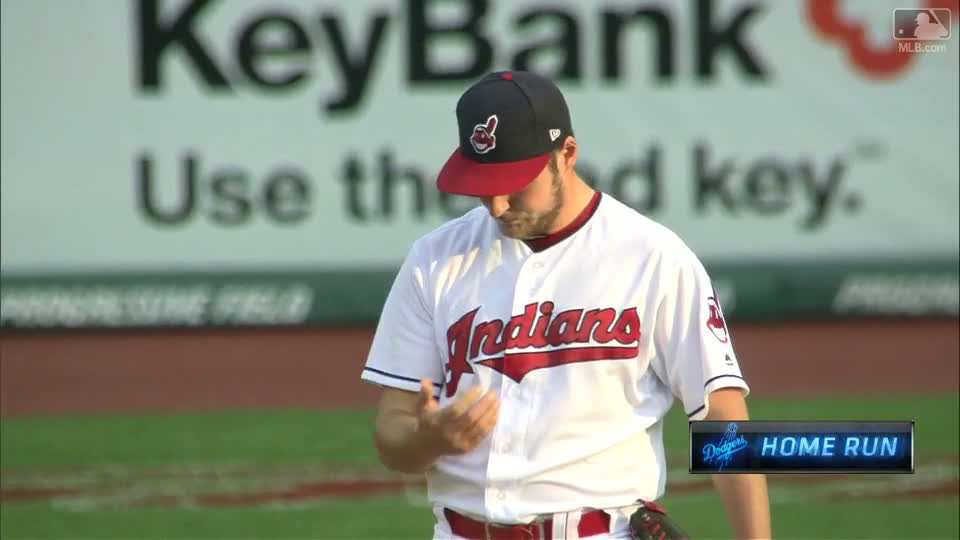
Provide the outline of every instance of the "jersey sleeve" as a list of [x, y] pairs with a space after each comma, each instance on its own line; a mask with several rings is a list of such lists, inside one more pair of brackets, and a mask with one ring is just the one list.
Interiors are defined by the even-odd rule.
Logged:
[[428, 269], [426, 258], [419, 258], [416, 244], [397, 273], [382, 310], [361, 379], [377, 384], [412, 391], [419, 391], [421, 378], [431, 378], [438, 393], [444, 377], [441, 355], [434, 338], [433, 305], [429, 300]]
[[707, 396], [718, 388], [739, 387], [749, 394], [749, 388], [741, 372], [730, 334], [724, 319], [719, 301], [705, 268], [694, 254], [686, 253], [663, 279], [663, 286], [667, 291], [659, 305], [654, 340], [658, 352], [653, 359], [654, 370], [682, 403], [689, 420], [700, 420], [706, 417], [708, 410]]

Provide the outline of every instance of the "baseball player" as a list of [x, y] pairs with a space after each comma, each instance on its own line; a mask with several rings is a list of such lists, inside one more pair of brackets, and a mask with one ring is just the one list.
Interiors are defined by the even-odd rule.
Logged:
[[[492, 72], [469, 88], [456, 105], [460, 141], [436, 181], [440, 191], [476, 197], [483, 204], [416, 240], [392, 283], [361, 378], [383, 387], [374, 437], [381, 461], [390, 469], [425, 474], [436, 521], [433, 538], [670, 538], [683, 534], [654, 501], [664, 493], [666, 470], [661, 421], [678, 397], [689, 419], [747, 420], [747, 384], [742, 376], [719, 303], [702, 263], [676, 234], [585, 183], [575, 170], [579, 151], [565, 99], [552, 81], [527, 71]], [[771, 536], [766, 482], [762, 475], [717, 475], [713, 478], [738, 538]]]

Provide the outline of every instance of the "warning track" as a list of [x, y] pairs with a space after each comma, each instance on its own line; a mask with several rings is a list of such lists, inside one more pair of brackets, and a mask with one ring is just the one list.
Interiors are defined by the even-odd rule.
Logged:
[[[404, 496], [413, 504], [427, 504], [422, 477], [392, 473], [379, 468], [334, 469], [328, 466], [308, 465], [259, 466], [247, 464], [202, 465], [155, 467], [104, 466], [80, 468], [23, 469], [0, 473], [0, 499], [6, 502], [44, 501], [63, 509], [81, 511], [109, 508], [162, 507], [200, 508], [204, 507], [255, 506], [300, 508], [343, 497]], [[960, 495], [960, 458], [943, 456], [918, 464], [915, 474], [893, 475], [793, 475], [769, 476], [772, 502], [887, 498], [909, 495], [913, 499], [950, 499]], [[705, 495], [713, 490], [709, 475], [689, 475], [685, 470], [673, 470], [668, 476], [671, 480], [666, 492], [678, 497]]]

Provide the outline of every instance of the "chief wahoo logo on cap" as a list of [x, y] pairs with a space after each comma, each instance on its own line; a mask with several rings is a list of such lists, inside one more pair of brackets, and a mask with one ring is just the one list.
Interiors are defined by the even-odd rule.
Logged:
[[489, 116], [485, 124], [477, 124], [474, 128], [473, 132], [470, 138], [470, 142], [474, 150], [479, 154], [484, 154], [496, 147], [496, 138], [494, 133], [498, 123], [498, 116], [495, 114]]

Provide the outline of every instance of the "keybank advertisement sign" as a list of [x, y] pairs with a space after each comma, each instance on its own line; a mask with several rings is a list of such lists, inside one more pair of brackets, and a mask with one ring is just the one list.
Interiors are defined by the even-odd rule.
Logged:
[[[2, 267], [6, 274], [94, 269], [269, 268], [382, 268], [396, 265], [416, 237], [476, 204], [468, 199], [442, 197], [434, 187], [435, 174], [456, 144], [455, 103], [464, 87], [487, 71], [504, 68], [534, 69], [557, 77], [568, 97], [582, 153], [580, 171], [597, 186], [678, 231], [705, 260], [870, 256], [903, 258], [958, 253], [957, 41], [933, 52], [897, 52], [888, 8], [860, 2], [654, 1], [565, 2], [490, 1], [186, 1], [26, 0], [3, 3]], [[865, 29], [857, 44], [846, 30], [856, 24]]]
[[[375, 321], [397, 266], [417, 237], [477, 204], [469, 199], [441, 196], [434, 187], [435, 175], [456, 144], [455, 104], [463, 90], [488, 70], [531, 69], [556, 77], [568, 97], [581, 150], [578, 169], [591, 183], [677, 231], [707, 263], [726, 314], [756, 319], [859, 313], [898, 315], [958, 313], [958, 43], [951, 37], [925, 43], [907, 40], [922, 30], [917, 19], [873, 2], [736, 0], [557, 2], [489, 0], [299, 1], [18, 0], [2, 5], [2, 178], [0, 198], [1, 327], [253, 325]], [[937, 21], [960, 19], [937, 9]]]

